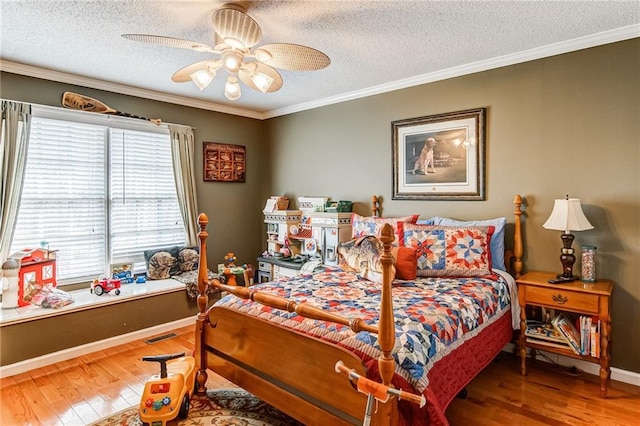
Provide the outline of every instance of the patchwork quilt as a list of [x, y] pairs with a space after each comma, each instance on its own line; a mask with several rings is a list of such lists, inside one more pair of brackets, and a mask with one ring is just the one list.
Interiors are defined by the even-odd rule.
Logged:
[[[392, 287], [396, 335], [396, 345], [393, 355], [396, 361], [396, 372], [419, 392], [424, 392], [429, 383], [428, 373], [438, 361], [476, 335], [510, 311], [510, 291], [504, 278], [492, 279], [480, 277], [455, 278], [441, 277], [423, 277], [412, 281], [395, 280]], [[360, 317], [368, 324], [377, 324], [381, 295], [381, 286], [372, 282], [360, 279], [356, 274], [336, 269], [328, 269], [314, 275], [302, 275], [277, 281], [256, 285], [252, 289], [286, 298], [301, 303], [309, 303], [338, 315], [350, 318]], [[355, 333], [345, 326], [303, 318], [296, 314], [271, 308], [229, 295], [218, 301], [216, 305], [243, 312], [340, 345], [359, 355], [366, 362], [376, 358], [380, 353], [377, 336], [367, 332]]]
[[[198, 296], [198, 286], [197, 282], [198, 278], [198, 269], [178, 273], [171, 276], [174, 279], [186, 285], [185, 286], [188, 298], [192, 300], [196, 300]], [[221, 274], [216, 274], [209, 270], [208, 271], [208, 280], [216, 279], [225, 284], [225, 277]], [[211, 297], [221, 292], [217, 287], [209, 286], [206, 292], [207, 296]]]

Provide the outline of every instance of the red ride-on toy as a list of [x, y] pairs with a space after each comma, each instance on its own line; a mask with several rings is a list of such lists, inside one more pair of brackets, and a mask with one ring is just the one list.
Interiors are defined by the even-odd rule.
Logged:
[[139, 413], [141, 421], [152, 426], [165, 426], [167, 422], [177, 418], [183, 419], [187, 417], [190, 406], [190, 399], [193, 393], [195, 385], [195, 359], [182, 353], [153, 356], [146, 356], [142, 358], [143, 361], [160, 362], [160, 375], [154, 375], [146, 382], [139, 408]]

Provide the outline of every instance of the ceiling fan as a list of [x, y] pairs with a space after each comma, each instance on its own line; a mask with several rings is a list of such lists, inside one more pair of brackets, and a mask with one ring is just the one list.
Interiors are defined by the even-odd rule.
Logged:
[[211, 82], [219, 70], [223, 69], [228, 72], [224, 95], [230, 100], [237, 100], [241, 94], [239, 80], [252, 89], [265, 93], [278, 91], [283, 85], [282, 77], [275, 68], [306, 71], [323, 69], [330, 64], [330, 58], [325, 54], [313, 48], [297, 44], [283, 43], [268, 44], [256, 47], [262, 36], [260, 26], [246, 12], [244, 8], [236, 4], [225, 4], [213, 12], [212, 21], [215, 31], [215, 47], [197, 42], [164, 36], [141, 34], [121, 34], [125, 39], [171, 47], [187, 49], [214, 54], [215, 58], [194, 63], [175, 72], [172, 77], [173, 82], [186, 82], [193, 81], [200, 90], [204, 90]]

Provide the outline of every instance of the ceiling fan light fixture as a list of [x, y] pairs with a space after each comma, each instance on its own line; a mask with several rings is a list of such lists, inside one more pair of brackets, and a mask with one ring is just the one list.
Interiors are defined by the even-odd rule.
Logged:
[[201, 91], [205, 89], [211, 82], [215, 76], [215, 72], [212, 72], [207, 69], [203, 69], [196, 71], [190, 75], [190, 78], [199, 89]]
[[222, 54], [222, 59], [224, 66], [229, 72], [234, 73], [238, 71], [242, 63], [243, 55], [238, 52], [234, 51], [229, 51]]
[[231, 75], [227, 79], [225, 86], [225, 97], [230, 100], [236, 100], [240, 98], [241, 94], [240, 86], [238, 80], [236, 76]]
[[251, 79], [255, 85], [261, 92], [266, 93], [269, 91], [274, 80], [271, 76], [261, 72], [255, 72], [251, 75]]

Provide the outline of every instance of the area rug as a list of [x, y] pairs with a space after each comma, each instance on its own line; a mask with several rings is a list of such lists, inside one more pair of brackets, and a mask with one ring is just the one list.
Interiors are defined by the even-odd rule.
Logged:
[[[201, 426], [205, 425], [220, 426], [302, 426], [304, 425], [245, 391], [240, 389], [209, 389], [207, 393], [207, 398], [194, 396], [191, 400], [191, 405], [187, 419], [170, 421], [167, 425], [176, 426]], [[142, 426], [137, 405], [117, 413], [92, 424], [91, 426]]]

